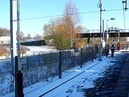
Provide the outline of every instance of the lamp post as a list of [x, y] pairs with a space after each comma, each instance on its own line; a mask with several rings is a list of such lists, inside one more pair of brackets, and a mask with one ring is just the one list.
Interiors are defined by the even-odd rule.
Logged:
[[107, 20], [107, 32], [106, 30], [107, 34], [106, 32], [106, 37], [107, 43], [109, 38], [108, 27], [108, 21], [113, 20], [117, 20], [115, 18], [111, 18]]

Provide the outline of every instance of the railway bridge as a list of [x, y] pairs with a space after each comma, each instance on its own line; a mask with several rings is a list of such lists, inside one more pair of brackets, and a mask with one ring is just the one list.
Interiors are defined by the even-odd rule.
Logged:
[[99, 30], [89, 30], [85, 33], [79, 33], [79, 36], [80, 34], [82, 38], [87, 37], [87, 38], [90, 37], [106, 37], [107, 33], [109, 36], [110, 37], [129, 37], [129, 29], [119, 29], [121, 30], [118, 29], [116, 30], [111, 30], [105, 31], [101, 33], [100, 32]]

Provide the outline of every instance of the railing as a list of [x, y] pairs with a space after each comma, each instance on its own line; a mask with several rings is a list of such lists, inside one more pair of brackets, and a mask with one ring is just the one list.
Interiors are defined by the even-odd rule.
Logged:
[[[107, 29], [111, 31], [109, 32], [113, 31], [117, 31], [117, 30], [124, 33], [125, 32], [129, 32], [129, 29]], [[100, 29], [90, 29], [92, 30], [87, 30], [87, 33], [100, 33]], [[106, 31], [106, 30], [105, 29], [105, 31]], [[103, 32], [102, 31], [102, 33], [103, 33]]]
[[[83, 49], [77, 50], [62, 51], [54, 53], [45, 54], [41, 54], [32, 56], [28, 56], [21, 58], [22, 69], [23, 75], [23, 86], [24, 88], [31, 85], [41, 81], [45, 82], [47, 81], [51, 82], [55, 76], [58, 76], [59, 78], [64, 76], [64, 73], [67, 74], [71, 72], [72, 72], [72, 67], [73, 69], [76, 65], [77, 66], [81, 68], [82, 68], [84, 63], [90, 60], [94, 61], [92, 60], [95, 58], [97, 58], [97, 54], [98, 50], [97, 46], [93, 47], [88, 47]], [[0, 96], [4, 96], [6, 94], [14, 91], [14, 81], [15, 76], [11, 75], [10, 70], [11, 72], [11, 64], [9, 60], [7, 65], [5, 62], [4, 64], [0, 66]], [[62, 76], [61, 73], [63, 72], [64, 72]]]

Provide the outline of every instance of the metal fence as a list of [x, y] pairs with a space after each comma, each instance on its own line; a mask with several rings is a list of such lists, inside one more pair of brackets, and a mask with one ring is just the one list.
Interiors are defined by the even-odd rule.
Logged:
[[[52, 79], [56, 76], [60, 78], [63, 77], [62, 72], [67, 71], [68, 71], [76, 66], [80, 66], [80, 68], [82, 68], [84, 63], [90, 60], [93, 61], [94, 58], [97, 58], [97, 48], [95, 47], [89, 47], [87, 48], [86, 48], [78, 50], [60, 51], [60, 52], [46, 54], [42, 54], [31, 56], [26, 56], [22, 58], [21, 57], [21, 61], [23, 76], [23, 87], [26, 87], [41, 81], [52, 81]], [[0, 74], [1, 78], [0, 76], [0, 95], [4, 95], [6, 94], [14, 91], [14, 75], [10, 75], [12, 74], [7, 72], [11, 72], [11, 63], [7, 61], [7, 63], [1, 65]], [[7, 84], [6, 86], [4, 85]]]

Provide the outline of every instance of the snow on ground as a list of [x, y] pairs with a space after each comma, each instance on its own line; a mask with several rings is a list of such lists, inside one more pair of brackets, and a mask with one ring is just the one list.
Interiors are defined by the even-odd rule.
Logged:
[[54, 47], [50, 46], [25, 46], [28, 50], [27, 55], [34, 54], [44, 53], [53, 52], [57, 51]]
[[[62, 85], [56, 89], [45, 95], [42, 97], [84, 97], [83, 94], [83, 92], [81, 90], [84, 88], [90, 88], [94, 87], [94, 83], [93, 81], [98, 78], [103, 76], [103, 73], [108, 67], [113, 65], [115, 63], [110, 63], [111, 60], [115, 60], [116, 59], [109, 57], [111, 58], [106, 58], [104, 55], [102, 58], [102, 61], [98, 61], [98, 59], [96, 59], [92, 62], [90, 61], [84, 64], [83, 67], [84, 68], [76, 67], [72, 69], [71, 69], [69, 74], [65, 75], [65, 73], [61, 74], [64, 75], [60, 80], [58, 77], [56, 77], [50, 82], [40, 82], [25, 88], [24, 89], [24, 97], [39, 97], [39, 96], [47, 91], [48, 91], [54, 87], [55, 87], [64, 82], [67, 80], [68, 80], [82, 72], [85, 72], [79, 75], [81, 76], [76, 77], [70, 81]], [[14, 97], [14, 93], [10, 93], [3, 97]], [[119, 55], [122, 52], [115, 52], [115, 56]], [[92, 68], [89, 68], [94, 65], [97, 65]]]
[[[26, 54], [24, 54], [24, 56], [29, 55], [41, 54], [45, 53], [56, 52], [58, 50], [56, 49], [52, 46], [25, 46], [24, 47], [28, 49], [26, 50], [28, 50]], [[8, 56], [0, 56], [0, 60], [2, 60], [11, 58], [11, 56], [6, 57]], [[9, 49], [8, 47], [7, 49]]]

